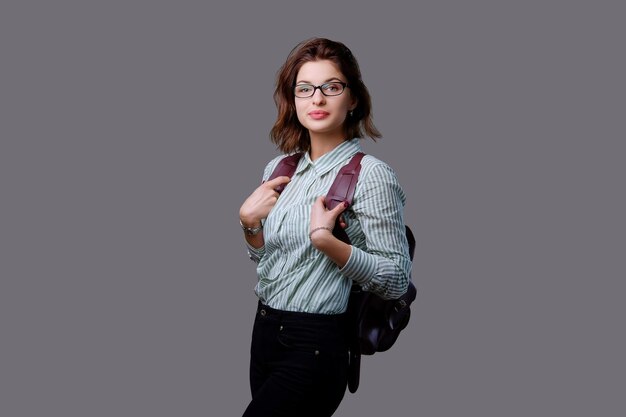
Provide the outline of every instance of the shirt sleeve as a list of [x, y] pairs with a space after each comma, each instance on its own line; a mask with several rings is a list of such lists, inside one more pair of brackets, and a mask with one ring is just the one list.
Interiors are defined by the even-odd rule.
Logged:
[[255, 248], [250, 245], [246, 242], [248, 256], [252, 261], [258, 264], [265, 253], [265, 246], [261, 246], [260, 248]]
[[358, 181], [352, 208], [358, 219], [365, 237], [365, 247], [352, 246], [350, 257], [340, 272], [360, 285], [364, 290], [373, 292], [385, 299], [397, 298], [405, 293], [409, 284], [412, 263], [410, 259], [404, 221], [404, 213], [405, 195], [394, 172], [386, 163], [378, 162], [367, 171], [363, 168]]

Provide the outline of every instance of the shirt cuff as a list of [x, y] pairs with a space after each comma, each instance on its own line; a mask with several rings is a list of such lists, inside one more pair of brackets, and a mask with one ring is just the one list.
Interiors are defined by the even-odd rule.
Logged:
[[248, 255], [251, 260], [256, 263], [259, 263], [260, 259], [264, 256], [265, 252], [265, 247], [263, 246], [259, 248], [255, 248], [246, 242], [247, 249]]
[[351, 279], [360, 285], [364, 285], [370, 282], [375, 276], [377, 265], [376, 259], [370, 254], [352, 245], [350, 256], [344, 267], [339, 270], [346, 277]]

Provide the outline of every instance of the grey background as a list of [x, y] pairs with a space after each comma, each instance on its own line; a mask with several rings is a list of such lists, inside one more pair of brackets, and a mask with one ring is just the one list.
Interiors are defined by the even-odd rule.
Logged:
[[618, 2], [544, 1], [424, 1], [413, 5], [319, 2], [300, 5], [290, 2], [231, 3], [142, 1], [106, 2], [3, 2], [0, 8], [0, 246], [0, 416], [240, 416], [249, 401], [247, 373], [249, 342], [254, 309], [254, 265], [247, 259], [238, 222], [238, 207], [258, 183], [264, 164], [277, 153], [267, 136], [276, 114], [271, 95], [276, 71], [296, 42], [315, 35], [344, 41], [358, 58], [373, 99], [375, 121], [385, 138], [365, 148], [394, 167], [408, 196], [406, 218], [419, 240], [413, 274], [419, 293], [411, 323], [392, 351], [364, 359], [361, 388], [356, 395], [347, 394], [336, 415], [498, 416], [620, 416], [625, 414], [624, 307], [625, 248], [624, 147], [624, 7]]

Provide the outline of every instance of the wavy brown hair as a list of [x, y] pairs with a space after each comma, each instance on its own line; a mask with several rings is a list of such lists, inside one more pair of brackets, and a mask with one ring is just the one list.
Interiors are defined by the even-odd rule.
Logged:
[[312, 38], [299, 43], [289, 54], [286, 61], [277, 73], [274, 97], [278, 112], [277, 119], [270, 132], [270, 138], [283, 153], [302, 152], [310, 151], [310, 139], [308, 130], [298, 121], [295, 105], [294, 90], [297, 74], [304, 63], [313, 61], [328, 60], [336, 64], [345, 78], [353, 98], [357, 99], [357, 106], [347, 118], [344, 125], [346, 140], [367, 136], [375, 140], [382, 136], [374, 125], [371, 116], [371, 99], [368, 91], [362, 80], [359, 65], [349, 48], [342, 43], [323, 38]]

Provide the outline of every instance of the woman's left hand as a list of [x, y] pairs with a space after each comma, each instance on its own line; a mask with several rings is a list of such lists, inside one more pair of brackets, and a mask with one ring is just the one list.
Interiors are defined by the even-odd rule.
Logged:
[[328, 228], [331, 232], [339, 216], [339, 223], [342, 228], [346, 227], [345, 221], [341, 215], [342, 212], [346, 209], [348, 205], [346, 202], [338, 204], [335, 208], [329, 211], [325, 204], [325, 197], [322, 196], [317, 198], [312, 207], [311, 212], [310, 231], [321, 228]]

